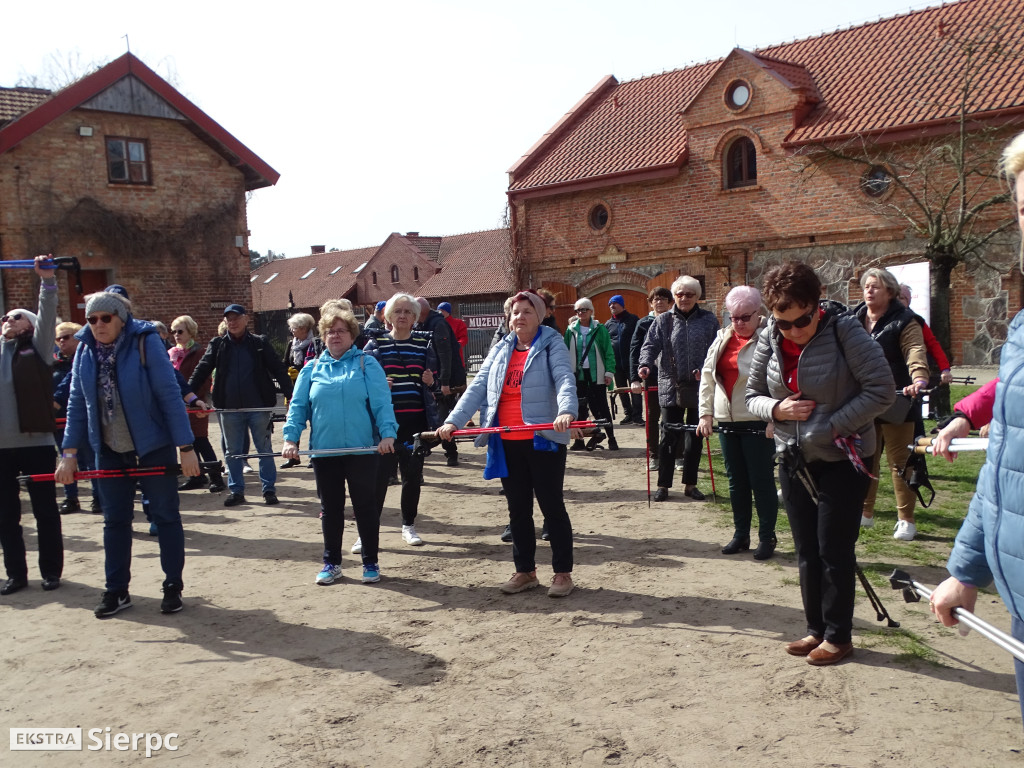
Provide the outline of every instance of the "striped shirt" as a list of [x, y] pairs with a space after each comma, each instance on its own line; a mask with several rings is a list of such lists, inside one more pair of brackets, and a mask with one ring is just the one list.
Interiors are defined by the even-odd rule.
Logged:
[[380, 336], [375, 340], [376, 350], [375, 355], [391, 384], [392, 403], [396, 417], [400, 423], [407, 419], [402, 417], [425, 412], [422, 373], [426, 370], [427, 350], [431, 340], [430, 332], [413, 331], [410, 338], [399, 341], [394, 339], [389, 335]]

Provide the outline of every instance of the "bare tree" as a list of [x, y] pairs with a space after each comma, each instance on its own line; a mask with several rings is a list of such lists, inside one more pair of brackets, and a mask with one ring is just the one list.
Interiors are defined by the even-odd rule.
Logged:
[[954, 94], [946, 103], [934, 102], [936, 113], [948, 115], [949, 123], [937, 137], [922, 129], [920, 139], [887, 143], [884, 138], [859, 137], [840, 145], [813, 145], [803, 149], [800, 170], [806, 172], [826, 167], [831, 160], [862, 166], [862, 187], [870, 208], [886, 218], [905, 223], [923, 242], [925, 258], [931, 263], [932, 328], [946, 351], [952, 348], [949, 305], [951, 274], [958, 265], [983, 265], [1004, 274], [1008, 266], [990, 263], [986, 251], [1015, 225], [1004, 206], [1011, 198], [1008, 186], [998, 175], [998, 156], [1009, 135], [1020, 128], [1020, 123], [986, 123], [977, 103], [984, 80], [1021, 64], [1022, 21], [1017, 20], [991, 26], [969, 39], [949, 38], [942, 55], [959, 60], [961, 76]]
[[15, 86], [22, 87], [40, 88], [57, 91], [73, 83], [100, 68], [104, 64], [94, 60], [86, 61], [78, 49], [67, 52], [57, 50], [49, 54], [43, 59], [41, 72], [32, 74], [22, 70]]

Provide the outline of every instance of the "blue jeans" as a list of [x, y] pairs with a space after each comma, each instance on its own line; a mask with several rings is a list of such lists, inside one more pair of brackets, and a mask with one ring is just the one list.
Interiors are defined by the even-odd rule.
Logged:
[[[106, 590], [115, 592], [126, 591], [130, 583], [131, 573], [132, 526], [135, 491], [137, 485], [148, 500], [148, 514], [157, 527], [161, 565], [167, 581], [181, 588], [185, 554], [184, 534], [179, 509], [176, 474], [141, 477], [105, 478], [96, 480], [104, 516], [104, 535]], [[98, 461], [99, 469], [114, 469], [173, 465], [178, 462], [174, 445], [168, 445], [143, 456], [138, 456], [134, 453], [116, 453], [103, 445]]]
[[275, 492], [276, 466], [272, 455], [271, 434], [271, 413], [267, 411], [246, 413], [224, 413], [219, 415], [222, 434], [222, 446], [228, 473], [228, 486], [231, 493], [243, 494], [245, 486], [243, 471], [243, 459], [226, 458], [233, 454], [243, 454], [246, 450], [246, 434], [251, 432], [253, 453], [269, 454], [259, 459], [259, 476], [263, 493]]

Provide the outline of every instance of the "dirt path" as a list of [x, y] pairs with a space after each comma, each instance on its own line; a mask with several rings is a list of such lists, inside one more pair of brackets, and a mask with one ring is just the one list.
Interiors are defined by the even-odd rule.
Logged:
[[[321, 547], [311, 470], [300, 468], [279, 472], [279, 508], [260, 504], [224, 509], [221, 494], [182, 493], [188, 550], [184, 612], [166, 617], [158, 613], [160, 576], [156, 542], [137, 521], [131, 610], [100, 622], [91, 615], [102, 586], [101, 521], [88, 513], [64, 517], [67, 561], [63, 588], [44, 594], [33, 571], [31, 589], [0, 600], [0, 628], [7, 643], [0, 675], [0, 726], [77, 727], [129, 733], [178, 733], [177, 750], [155, 753], [155, 765], [276, 767], [295, 766], [825, 766], [1020, 766], [1022, 731], [1009, 656], [975, 635], [965, 640], [935, 624], [921, 604], [905, 605], [896, 593], [879, 593], [892, 614], [936, 651], [940, 664], [904, 660], [862, 596], [858, 597], [853, 660], [831, 668], [814, 668], [784, 653], [782, 643], [804, 634], [796, 570], [788, 536], [771, 562], [718, 554], [729, 533], [724, 516], [708, 505], [672, 499], [647, 509], [641, 429], [620, 430], [621, 453], [570, 454], [566, 493], [576, 534], [576, 593], [555, 601], [541, 590], [505, 597], [496, 589], [512, 572], [510, 546], [498, 541], [506, 516], [497, 483], [480, 480], [484, 453], [466, 447], [460, 468], [446, 468], [440, 453], [429, 458], [418, 529], [427, 544], [415, 549], [402, 544], [394, 488], [383, 520], [380, 584], [362, 586], [348, 526], [343, 581], [330, 587], [314, 586]], [[138, 761], [140, 752], [87, 750], [77, 754], [18, 752], [0, 762], [12, 766], [128, 765]], [[1004, 628], [1009, 621], [997, 596], [981, 598], [978, 614]], [[538, 561], [550, 581], [550, 553], [542, 544]], [[919, 581], [935, 584], [939, 571], [914, 571]]]

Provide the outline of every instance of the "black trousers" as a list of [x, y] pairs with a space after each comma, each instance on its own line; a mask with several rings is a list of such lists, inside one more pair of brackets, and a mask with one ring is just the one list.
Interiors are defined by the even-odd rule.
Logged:
[[870, 478], [857, 471], [848, 460], [834, 462], [811, 462], [808, 468], [817, 486], [819, 501], [815, 503], [801, 481], [790, 477], [784, 466], [780, 472], [780, 484], [798, 559], [801, 592], [807, 625], [807, 633], [836, 644], [851, 642], [855, 594], [856, 566], [855, 545], [859, 535], [861, 511]]
[[533, 514], [533, 501], [535, 495], [544, 519], [552, 551], [552, 565], [554, 573], [570, 573], [573, 568], [573, 550], [571, 522], [564, 503], [563, 488], [567, 449], [561, 444], [556, 451], [539, 451], [534, 449], [532, 440], [503, 440], [508, 476], [500, 479], [507, 499], [516, 573], [527, 573], [536, 570], [536, 536]]
[[341, 564], [346, 492], [345, 487], [347, 482], [356, 521], [357, 532], [362, 544], [362, 563], [367, 564], [377, 564], [378, 558], [380, 517], [377, 507], [376, 484], [379, 460], [378, 455], [345, 455], [315, 458], [311, 461], [323, 512], [321, 523], [324, 545], [323, 562], [335, 565]]
[[[642, 396], [637, 394], [623, 394], [618, 395], [623, 408], [624, 416], [632, 419], [643, 418], [643, 411]], [[617, 366], [614, 375], [614, 380], [617, 388], [629, 387], [630, 381], [626, 368]]]
[[[52, 474], [56, 467], [55, 448], [51, 445], [25, 448], [0, 449], [0, 546], [3, 550], [4, 564], [8, 578], [26, 579], [28, 574], [27, 557], [21, 521], [18, 475]], [[61, 578], [64, 560], [61, 520], [57, 504], [56, 490], [53, 482], [31, 482], [26, 485], [36, 523], [37, 540], [39, 549], [38, 562], [40, 572], [43, 578]]]
[[703, 438], [699, 437], [694, 430], [682, 430], [665, 428], [664, 423], [696, 425], [699, 419], [698, 409], [694, 407], [690, 408], [683, 408], [676, 406], [668, 406], [661, 409], [663, 428], [659, 457], [658, 486], [666, 488], [672, 487], [675, 469], [674, 460], [679, 442], [683, 445], [682, 457], [684, 463], [682, 477], [683, 485], [696, 485], [699, 465], [703, 448]]
[[605, 420], [608, 424], [605, 431], [609, 439], [614, 437], [611, 414], [607, 398], [607, 388], [603, 384], [596, 384], [577, 379], [576, 385], [580, 420], [587, 420], [592, 413], [594, 420]]
[[423, 480], [423, 471], [424, 457], [404, 448], [402, 444], [412, 441], [414, 433], [427, 430], [426, 414], [415, 414], [411, 416], [404, 415], [399, 424], [395, 453], [381, 455], [377, 465], [376, 482], [377, 518], [382, 514], [386, 498], [389, 478], [395, 475], [396, 469], [401, 471], [401, 497], [400, 506], [403, 525], [413, 525], [417, 515]]

